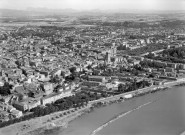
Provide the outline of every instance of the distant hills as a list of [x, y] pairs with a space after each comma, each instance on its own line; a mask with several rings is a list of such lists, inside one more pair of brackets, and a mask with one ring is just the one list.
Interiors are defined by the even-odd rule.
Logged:
[[14, 18], [21, 17], [26, 17], [47, 16], [51, 16], [55, 15], [58, 16], [62, 15], [71, 16], [81, 16], [85, 15], [96, 16], [108, 15], [123, 14], [148, 14], [146, 15], [152, 14], [156, 14], [166, 16], [173, 14], [177, 14], [181, 16], [183, 16], [185, 15], [185, 11], [151, 11], [149, 12], [137, 10], [124, 10], [120, 9], [116, 10], [98, 10], [100, 9], [89, 10], [83, 11], [71, 9], [57, 9], [39, 8], [27, 8], [26, 10], [22, 10], [6, 9], [0, 9], [0, 17], [16, 17]]
[[26, 17], [39, 16], [56, 15], [70, 15], [68, 16], [73, 15], [96, 15], [104, 13], [105, 13], [107, 12], [103, 12], [99, 10], [92, 10], [86, 11], [82, 11], [71, 9], [55, 9], [39, 8], [29, 8], [25, 10], [21, 10], [7, 9], [0, 9], [0, 17]]

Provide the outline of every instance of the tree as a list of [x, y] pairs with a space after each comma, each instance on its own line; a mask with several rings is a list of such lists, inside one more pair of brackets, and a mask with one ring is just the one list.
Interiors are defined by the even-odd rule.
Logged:
[[5, 81], [4, 86], [0, 87], [0, 93], [1, 95], [5, 95], [5, 96], [10, 94], [10, 89], [12, 89], [12, 85], [10, 85], [10, 84], [6, 82]]
[[121, 97], [120, 96], [120, 100], [123, 100], [125, 98]]
[[75, 73], [76, 69], [76, 67], [72, 67], [69, 69], [72, 74]]
[[134, 65], [134, 67], [136, 70], [140, 70], [141, 72], [142, 68], [139, 64], [135, 64], [137, 65]]
[[124, 84], [119, 84], [118, 87], [118, 92], [125, 92], [126, 89]]
[[153, 58], [155, 55], [154, 54], [150, 52], [147, 56], [149, 58], [153, 59]]
[[146, 61], [141, 61], [140, 64], [142, 67], [148, 67], [148, 62]]
[[55, 83], [59, 83], [60, 81], [60, 79], [58, 75], [54, 76], [52, 76], [51, 81], [51, 82]]
[[91, 69], [92, 67], [93, 66], [89, 65], [88, 64], [87, 69]]
[[137, 88], [137, 82], [136, 84], [137, 80], [135, 79], [134, 78], [133, 86], [133, 90], [136, 90]]
[[177, 58], [179, 56], [177, 55], [179, 54], [175, 53], [174, 52], [173, 57]]
[[136, 77], [139, 73], [138, 70], [134, 69], [133, 68], [132, 72]]

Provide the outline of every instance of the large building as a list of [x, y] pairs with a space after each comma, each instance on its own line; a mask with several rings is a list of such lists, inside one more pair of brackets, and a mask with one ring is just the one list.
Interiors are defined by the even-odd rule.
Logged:
[[106, 52], [105, 58], [105, 62], [109, 64], [111, 61], [111, 53], [110, 52]]
[[83, 86], [94, 87], [98, 86], [102, 83], [98, 82], [90, 81], [85, 81], [82, 83]]
[[72, 90], [68, 90], [68, 91], [58, 93], [54, 93], [42, 98], [41, 99], [41, 104], [44, 105], [48, 104], [53, 103], [58, 100], [62, 98], [72, 96], [73, 95], [71, 91]]
[[117, 46], [116, 48], [115, 43], [113, 43], [110, 49], [111, 50], [106, 51], [105, 60], [105, 62], [109, 64], [110, 62], [111, 64], [111, 58], [116, 56], [117, 52]]
[[88, 79], [89, 81], [102, 82], [102, 83], [106, 81], [105, 77], [103, 76], [88, 76]]
[[117, 46], [116, 48], [115, 43], [113, 43], [111, 47], [111, 57], [116, 56], [117, 52]]

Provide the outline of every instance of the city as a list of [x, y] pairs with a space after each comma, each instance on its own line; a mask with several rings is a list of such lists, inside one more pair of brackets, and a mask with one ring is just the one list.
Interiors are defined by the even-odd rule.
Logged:
[[[3, 130], [11, 130], [7, 127], [15, 126], [17, 134], [26, 134], [39, 128], [46, 127], [52, 128], [63, 125], [71, 121], [94, 108], [117, 102], [123, 102], [128, 99], [168, 88], [174, 86], [185, 84], [185, 22], [183, 13], [174, 13], [169, 17], [167, 13], [161, 14], [154, 14], [138, 15], [137, 13], [129, 14], [124, 13], [107, 15], [109, 14], [102, 13], [98, 15], [89, 12], [86, 15], [74, 14], [68, 16], [57, 13], [54, 15], [25, 17], [24, 15], [16, 17], [6, 16], [1, 16], [0, 29], [0, 111], [0, 130], [3, 134]], [[14, 11], [4, 10], [0, 10], [4, 13], [13, 14]], [[5, 134], [13, 135], [16, 131], [11, 131]], [[107, 126], [108, 124], [101, 127]]]

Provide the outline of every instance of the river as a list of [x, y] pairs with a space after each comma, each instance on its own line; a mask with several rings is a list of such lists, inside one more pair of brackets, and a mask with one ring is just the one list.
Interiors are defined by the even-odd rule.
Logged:
[[[165, 91], [156, 92], [158, 93], [149, 94], [126, 101], [122, 103], [112, 104], [112, 105], [96, 109], [92, 112], [84, 115], [82, 117], [78, 118], [70, 123], [67, 129], [63, 130], [61, 129], [53, 131], [50, 135], [90, 135], [95, 130], [103, 125], [107, 125], [105, 127], [96, 133], [96, 135], [180, 135], [185, 129], [185, 88], [181, 87], [175, 87]], [[115, 119], [116, 116], [120, 116], [119, 119]]]

